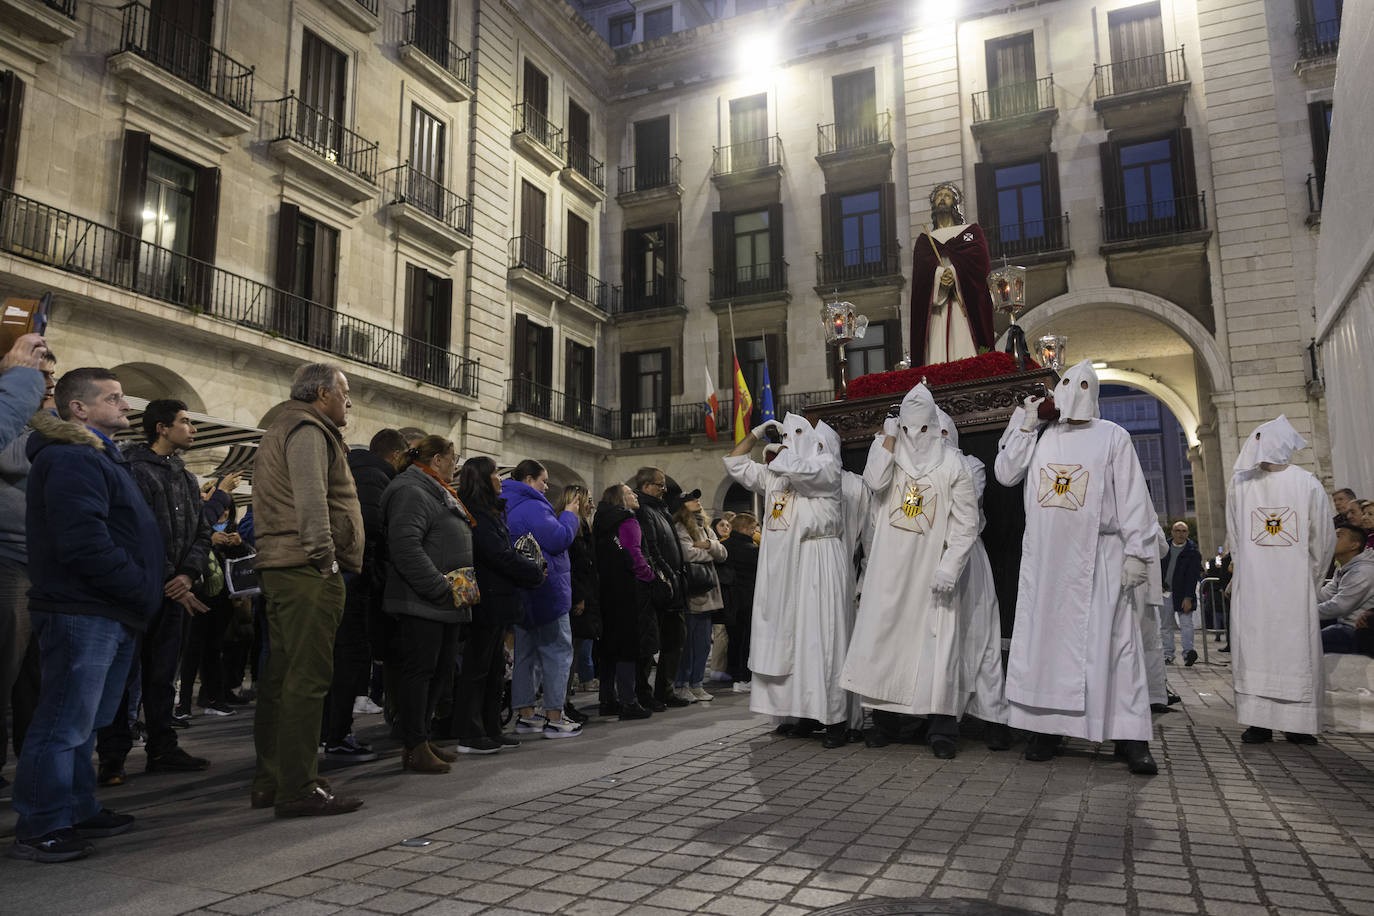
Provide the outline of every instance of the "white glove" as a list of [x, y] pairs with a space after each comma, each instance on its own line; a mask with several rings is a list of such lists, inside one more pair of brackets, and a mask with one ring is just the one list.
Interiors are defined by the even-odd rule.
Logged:
[[884, 420], [882, 431], [884, 435], [895, 438], [899, 438], [900, 426], [899, 418], [895, 417], [888, 417]]
[[763, 438], [770, 428], [776, 428], [781, 436], [782, 430], [782, 424], [775, 419], [770, 419], [765, 421], [754, 428], [750, 433], [756, 438]]
[[784, 446], [779, 443], [770, 443], [764, 446], [763, 453], [766, 461], [770, 458], [776, 455], [783, 450]]
[[1125, 561], [1122, 574], [1122, 588], [1135, 588], [1145, 582], [1148, 568], [1145, 560], [1134, 556], [1128, 556]]
[[933, 577], [931, 588], [933, 595], [940, 600], [946, 600], [951, 597], [957, 581], [957, 576], [945, 569], [937, 569]]
[[1044, 425], [1045, 421], [1040, 419], [1038, 415], [1039, 405], [1045, 401], [1044, 397], [1029, 396], [1024, 399], [1022, 407], [1024, 412], [1021, 421], [1021, 430], [1028, 433], [1034, 432]]

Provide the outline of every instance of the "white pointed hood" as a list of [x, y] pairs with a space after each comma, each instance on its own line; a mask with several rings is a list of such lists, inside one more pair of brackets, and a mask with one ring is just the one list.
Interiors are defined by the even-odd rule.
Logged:
[[938, 408], [930, 391], [924, 383], [919, 383], [906, 395], [901, 403], [898, 417], [899, 427], [894, 453], [896, 463], [912, 478], [919, 478], [940, 461], [944, 447]]
[[770, 468], [780, 473], [784, 473], [790, 468], [795, 466], [797, 462], [816, 450], [813, 444], [808, 447], [814, 435], [814, 429], [804, 417], [789, 412], [782, 420], [783, 431], [782, 438], [783, 449], [771, 463]]
[[1099, 380], [1089, 360], [1084, 360], [1066, 371], [1052, 392], [1056, 407], [1059, 411], [1061, 420], [1088, 420], [1100, 417], [1098, 405]]
[[948, 433], [944, 437], [944, 444], [958, 451], [959, 449], [959, 438], [956, 425], [951, 417], [944, 410], [937, 408], [937, 413], [941, 430]]
[[1262, 424], [1255, 429], [1245, 441], [1233, 469], [1238, 473], [1256, 470], [1262, 462], [1278, 465], [1289, 465], [1295, 452], [1307, 447], [1308, 443], [1294, 428], [1284, 415]]

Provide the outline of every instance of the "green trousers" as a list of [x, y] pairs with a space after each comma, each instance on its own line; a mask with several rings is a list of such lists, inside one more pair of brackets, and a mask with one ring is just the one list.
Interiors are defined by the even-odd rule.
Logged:
[[253, 791], [274, 793], [277, 805], [303, 798], [314, 790], [318, 774], [318, 749], [324, 698], [332, 681], [334, 640], [344, 610], [345, 586], [340, 573], [326, 577], [312, 566], [260, 569], [260, 583], [265, 600], [268, 631], [268, 660], [258, 688], [254, 725], [256, 768]]

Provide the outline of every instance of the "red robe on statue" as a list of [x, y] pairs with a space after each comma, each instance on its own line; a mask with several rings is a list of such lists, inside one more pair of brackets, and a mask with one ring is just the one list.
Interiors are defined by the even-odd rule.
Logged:
[[[977, 223], [971, 223], [946, 242], [932, 239], [923, 232], [916, 240], [913, 256], [910, 359], [913, 366], [926, 365], [931, 361], [926, 350], [937, 279], [941, 267], [931, 243], [949, 263], [956, 275], [956, 289], [965, 306], [963, 310], [974, 345], [980, 349], [993, 347], [996, 339], [993, 321], [993, 303], [990, 295], [987, 276], [990, 270], [989, 251], [983, 231]], [[958, 308], [957, 303], [951, 302], [945, 307]]]

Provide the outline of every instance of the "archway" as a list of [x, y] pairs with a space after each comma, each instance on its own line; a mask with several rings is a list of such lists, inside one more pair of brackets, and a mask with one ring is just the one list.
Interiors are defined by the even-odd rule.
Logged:
[[146, 400], [167, 399], [176, 399], [185, 403], [189, 412], [207, 413], [204, 401], [191, 384], [178, 374], [164, 367], [142, 362], [136, 363], [125, 363], [115, 366], [112, 371], [118, 376], [125, 394]]

